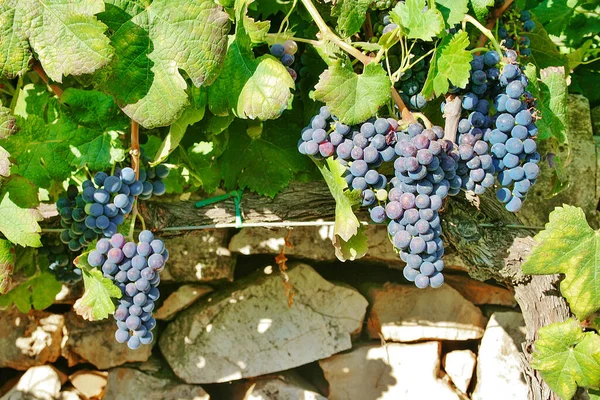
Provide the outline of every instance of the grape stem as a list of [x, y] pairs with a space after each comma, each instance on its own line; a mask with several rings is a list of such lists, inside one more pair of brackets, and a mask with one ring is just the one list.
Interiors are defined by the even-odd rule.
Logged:
[[312, 40], [310, 39], [300, 38], [290, 35], [286, 35], [285, 33], [281, 34], [278, 34], [270, 33], [268, 34], [267, 35], [267, 42], [270, 43], [276, 43], [281, 39], [279, 38], [283, 38], [287, 40], [293, 40], [297, 42], [305, 43], [310, 44], [314, 46], [321, 46], [323, 45], [323, 41]]
[[59, 99], [62, 95], [63, 91], [61, 87], [57, 84], [51, 83], [46, 73], [38, 60], [35, 60], [32, 67], [33, 69], [40, 77], [51, 89]]
[[444, 138], [456, 144], [458, 124], [461, 116], [462, 108], [462, 100], [460, 96], [446, 95], [446, 104], [444, 108], [444, 112], [443, 116], [445, 120], [445, 129]]
[[[484, 26], [478, 21], [470, 15], [466, 14], [463, 20], [463, 26], [468, 22], [470, 23], [480, 30], [481, 34], [488, 38], [492, 43], [499, 55], [502, 55], [503, 53], [501, 48], [490, 29], [489, 29]], [[484, 47], [482, 45], [478, 47]]]
[[[505, 0], [504, 4], [494, 12], [492, 17], [488, 23], [487, 22], [486, 27], [489, 31], [493, 28], [497, 21], [510, 6], [514, 0]], [[483, 33], [483, 30], [478, 41], [478, 46], [481, 47], [486, 43], [488, 36]]]
[[139, 179], [140, 154], [139, 135], [139, 124], [132, 119], [131, 122], [131, 148], [130, 153], [132, 157], [132, 167], [134, 170], [136, 175], [136, 179]]
[[433, 125], [429, 119], [422, 113], [417, 112], [413, 112], [412, 115], [416, 118], [422, 120], [426, 128], [429, 129], [433, 127]]

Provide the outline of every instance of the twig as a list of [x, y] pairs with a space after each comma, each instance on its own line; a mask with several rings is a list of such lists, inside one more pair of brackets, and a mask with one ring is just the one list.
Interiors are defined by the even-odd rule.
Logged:
[[[486, 25], [486, 27], [488, 30], [493, 28], [497, 21], [510, 6], [514, 0], [505, 0], [504, 4], [494, 12], [492, 17]], [[478, 47], [483, 47], [488, 39], [486, 35], [482, 32], [479, 37], [478, 42]]]
[[392, 86], [391, 91], [392, 89], [392, 98], [394, 102], [397, 106], [401, 113], [401, 115], [402, 119], [411, 123], [412, 123], [416, 122], [415, 118], [405, 104], [401, 98], [397, 90]]
[[[501, 48], [491, 31], [474, 18], [468, 14], [463, 18], [463, 23], [469, 22], [480, 30], [480, 32], [484, 35], [491, 41], [499, 55], [503, 53]], [[483, 43], [482, 45], [477, 47], [483, 47]]]
[[364, 24], [363, 25], [365, 32], [365, 37], [367, 42], [373, 37], [373, 33], [372, 24], [371, 20], [370, 13], [367, 12]]
[[446, 104], [444, 108], [444, 112], [443, 116], [445, 119], [445, 131], [444, 138], [453, 142], [456, 143], [458, 125], [460, 118], [462, 110], [462, 100], [460, 96], [447, 95], [446, 98]]
[[46, 73], [43, 68], [39, 62], [39, 61], [35, 60], [32, 67], [33, 69], [40, 77], [51, 89], [60, 100], [60, 98], [63, 92], [62, 88], [58, 85], [53, 83], [50, 83], [50, 81]]
[[131, 148], [130, 153], [132, 157], [132, 167], [136, 174], [136, 179], [139, 179], [140, 156], [139, 135], [139, 124], [132, 119], [131, 122]]

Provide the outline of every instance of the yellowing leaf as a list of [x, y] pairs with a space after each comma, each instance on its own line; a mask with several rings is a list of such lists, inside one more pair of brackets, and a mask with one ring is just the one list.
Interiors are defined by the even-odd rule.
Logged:
[[104, 277], [100, 270], [90, 267], [85, 259], [88, 253], [84, 253], [74, 261], [75, 265], [82, 270], [85, 289], [83, 296], [77, 300], [73, 307], [76, 313], [85, 319], [91, 321], [96, 321], [106, 318], [115, 311], [115, 306], [111, 298], [121, 298], [121, 291], [112, 281]]

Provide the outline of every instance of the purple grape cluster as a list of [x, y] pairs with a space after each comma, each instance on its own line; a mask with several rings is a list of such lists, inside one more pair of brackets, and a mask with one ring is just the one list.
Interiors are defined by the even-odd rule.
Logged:
[[409, 126], [406, 132], [399, 133], [395, 149], [398, 158], [394, 161], [395, 177], [392, 181], [393, 187], [389, 193], [389, 200], [385, 206], [378, 205], [370, 210], [371, 218], [376, 222], [383, 222], [388, 219], [388, 232], [395, 248], [399, 250], [401, 259], [407, 264], [403, 271], [406, 279], [413, 282], [420, 288], [442, 286], [444, 279], [441, 271], [445, 268], [441, 258], [444, 252], [444, 248], [441, 236], [442, 231], [439, 213], [443, 201], [448, 195], [459, 191], [461, 183], [456, 174], [458, 155], [453, 149], [453, 143], [443, 139], [445, 130], [437, 125], [428, 130], [416, 122]]
[[166, 193], [166, 186], [162, 180], [168, 176], [170, 171], [166, 165], [160, 164], [155, 167], [150, 167], [150, 159], [146, 157], [143, 151], [140, 160], [142, 164], [139, 171], [139, 181], [143, 184], [142, 192], [139, 196], [139, 200], [147, 200], [154, 196], [160, 196]]
[[292, 77], [295, 82], [297, 78], [297, 72], [291, 67], [295, 60], [295, 55], [298, 49], [297, 43], [293, 40], [287, 40], [282, 44], [278, 43], [271, 46], [270, 48], [270, 52], [273, 56], [277, 57], [280, 61], [286, 68], [291, 77]]
[[527, 34], [535, 30], [536, 24], [532, 19], [532, 15], [530, 11], [526, 10], [520, 12], [513, 10], [508, 13], [504, 13], [497, 32], [498, 38], [502, 40], [502, 44], [508, 49], [514, 50], [518, 51], [521, 56], [527, 57], [531, 55], [531, 49], [529, 48], [531, 41]]
[[38, 254], [39, 256], [47, 258], [49, 268], [54, 274], [59, 282], [70, 284], [81, 280], [82, 276], [82, 270], [74, 266], [73, 262], [74, 256], [72, 252], [68, 251], [68, 247], [57, 238], [44, 235], [41, 239], [43, 247], [39, 249]]
[[120, 234], [115, 234], [109, 239], [104, 238], [99, 240], [96, 245], [96, 249], [90, 252], [87, 259], [90, 266], [102, 269], [104, 276], [114, 281], [121, 290], [123, 295], [115, 312], [114, 316], [118, 328], [115, 334], [116, 340], [120, 343], [127, 343], [128, 347], [133, 350], [137, 349], [143, 344], [150, 344], [153, 340], [152, 331], [156, 325], [156, 320], [151, 316], [156, 302], [160, 295], [158, 288], [160, 281], [159, 273], [164, 269], [165, 263], [168, 259], [168, 253], [163, 241], [154, 238], [152, 232], [145, 230], [139, 234], [139, 243], [127, 242], [124, 236]]
[[87, 215], [85, 211], [86, 202], [84, 200], [78, 189], [75, 185], [69, 185], [65, 196], [61, 196], [57, 201], [57, 209], [59, 213], [63, 230], [60, 234], [60, 240], [64, 243], [68, 245], [69, 250], [76, 252], [85, 247], [98, 238], [98, 232], [86, 226], [85, 221]]

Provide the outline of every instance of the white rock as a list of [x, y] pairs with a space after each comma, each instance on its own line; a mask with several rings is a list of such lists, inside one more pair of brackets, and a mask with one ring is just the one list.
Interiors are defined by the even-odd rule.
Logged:
[[131, 368], [118, 368], [110, 370], [108, 380], [103, 400], [151, 400], [155, 399], [166, 400], [209, 400], [209, 396], [200, 386], [194, 385], [181, 384], [178, 381], [154, 376]]
[[40, 311], [32, 311], [28, 314], [22, 314], [17, 309], [0, 312], [0, 368], [6, 367], [21, 370], [26, 370], [34, 366], [55, 362], [60, 355], [62, 335], [64, 320], [63, 316]]
[[100, 397], [107, 383], [107, 372], [103, 371], [80, 370], [69, 376], [69, 379], [72, 385], [82, 394], [87, 398]]
[[440, 371], [440, 354], [441, 342], [424, 342], [416, 344], [409, 344], [389, 343], [383, 346], [376, 344], [364, 344], [353, 349], [349, 352], [337, 354], [327, 359], [319, 361], [330, 387], [329, 400], [360, 400], [373, 399], [388, 400], [422, 400], [426, 399], [445, 400], [458, 400], [459, 397], [448, 384], [437, 378]]
[[61, 387], [61, 382], [59, 374], [52, 366], [48, 365], [29, 368], [20, 379], [17, 385], [1, 398], [1, 400], [27, 400], [31, 399], [44, 400], [55, 400], [59, 395]]
[[449, 376], [453, 383], [461, 392], [466, 393], [472, 378], [476, 363], [477, 356], [470, 350], [466, 349], [464, 350], [455, 350], [448, 353], [444, 356], [443, 363], [444, 369], [448, 376]]
[[528, 400], [528, 387], [525, 381], [520, 356], [521, 343], [525, 342], [526, 329], [522, 314], [515, 312], [496, 312], [490, 318], [480, 345], [477, 363], [477, 383], [472, 398], [476, 400]]
[[82, 398], [74, 391], [70, 390], [66, 390], [61, 392], [58, 398], [58, 400], [81, 400]]
[[[201, 299], [171, 322], [161, 336], [159, 342], [162, 353], [176, 374], [187, 383], [215, 383], [257, 376], [293, 368], [328, 356], [351, 347], [351, 336], [360, 332], [363, 323], [367, 302], [355, 289], [335, 285], [325, 280], [309, 266], [301, 264], [288, 269], [289, 284], [293, 285], [294, 295], [289, 297], [280, 274], [273, 274], [269, 276], [254, 275], [237, 283], [232, 287]], [[287, 305], [293, 297], [293, 304]]]
[[292, 371], [280, 374], [257, 378], [242, 384], [233, 392], [232, 399], [237, 400], [271, 400], [275, 399], [280, 400], [326, 400], [326, 398], [320, 394], [304, 379]]
[[368, 333], [371, 338], [378, 339], [382, 336], [386, 340], [401, 342], [407, 342], [430, 339], [453, 340], [463, 340], [478, 339], [482, 337], [485, 324], [485, 319], [480, 310], [464, 298], [454, 289], [448, 285], [443, 285], [436, 289], [429, 288], [424, 290], [412, 286], [387, 283], [383, 286], [374, 286], [367, 288], [367, 295], [371, 308], [368, 319]]
[[174, 292], [169, 295], [158, 310], [154, 312], [154, 318], [158, 320], [171, 320], [177, 313], [193, 304], [197, 299], [213, 291], [209, 286], [193, 284], [181, 285], [175, 292]]

